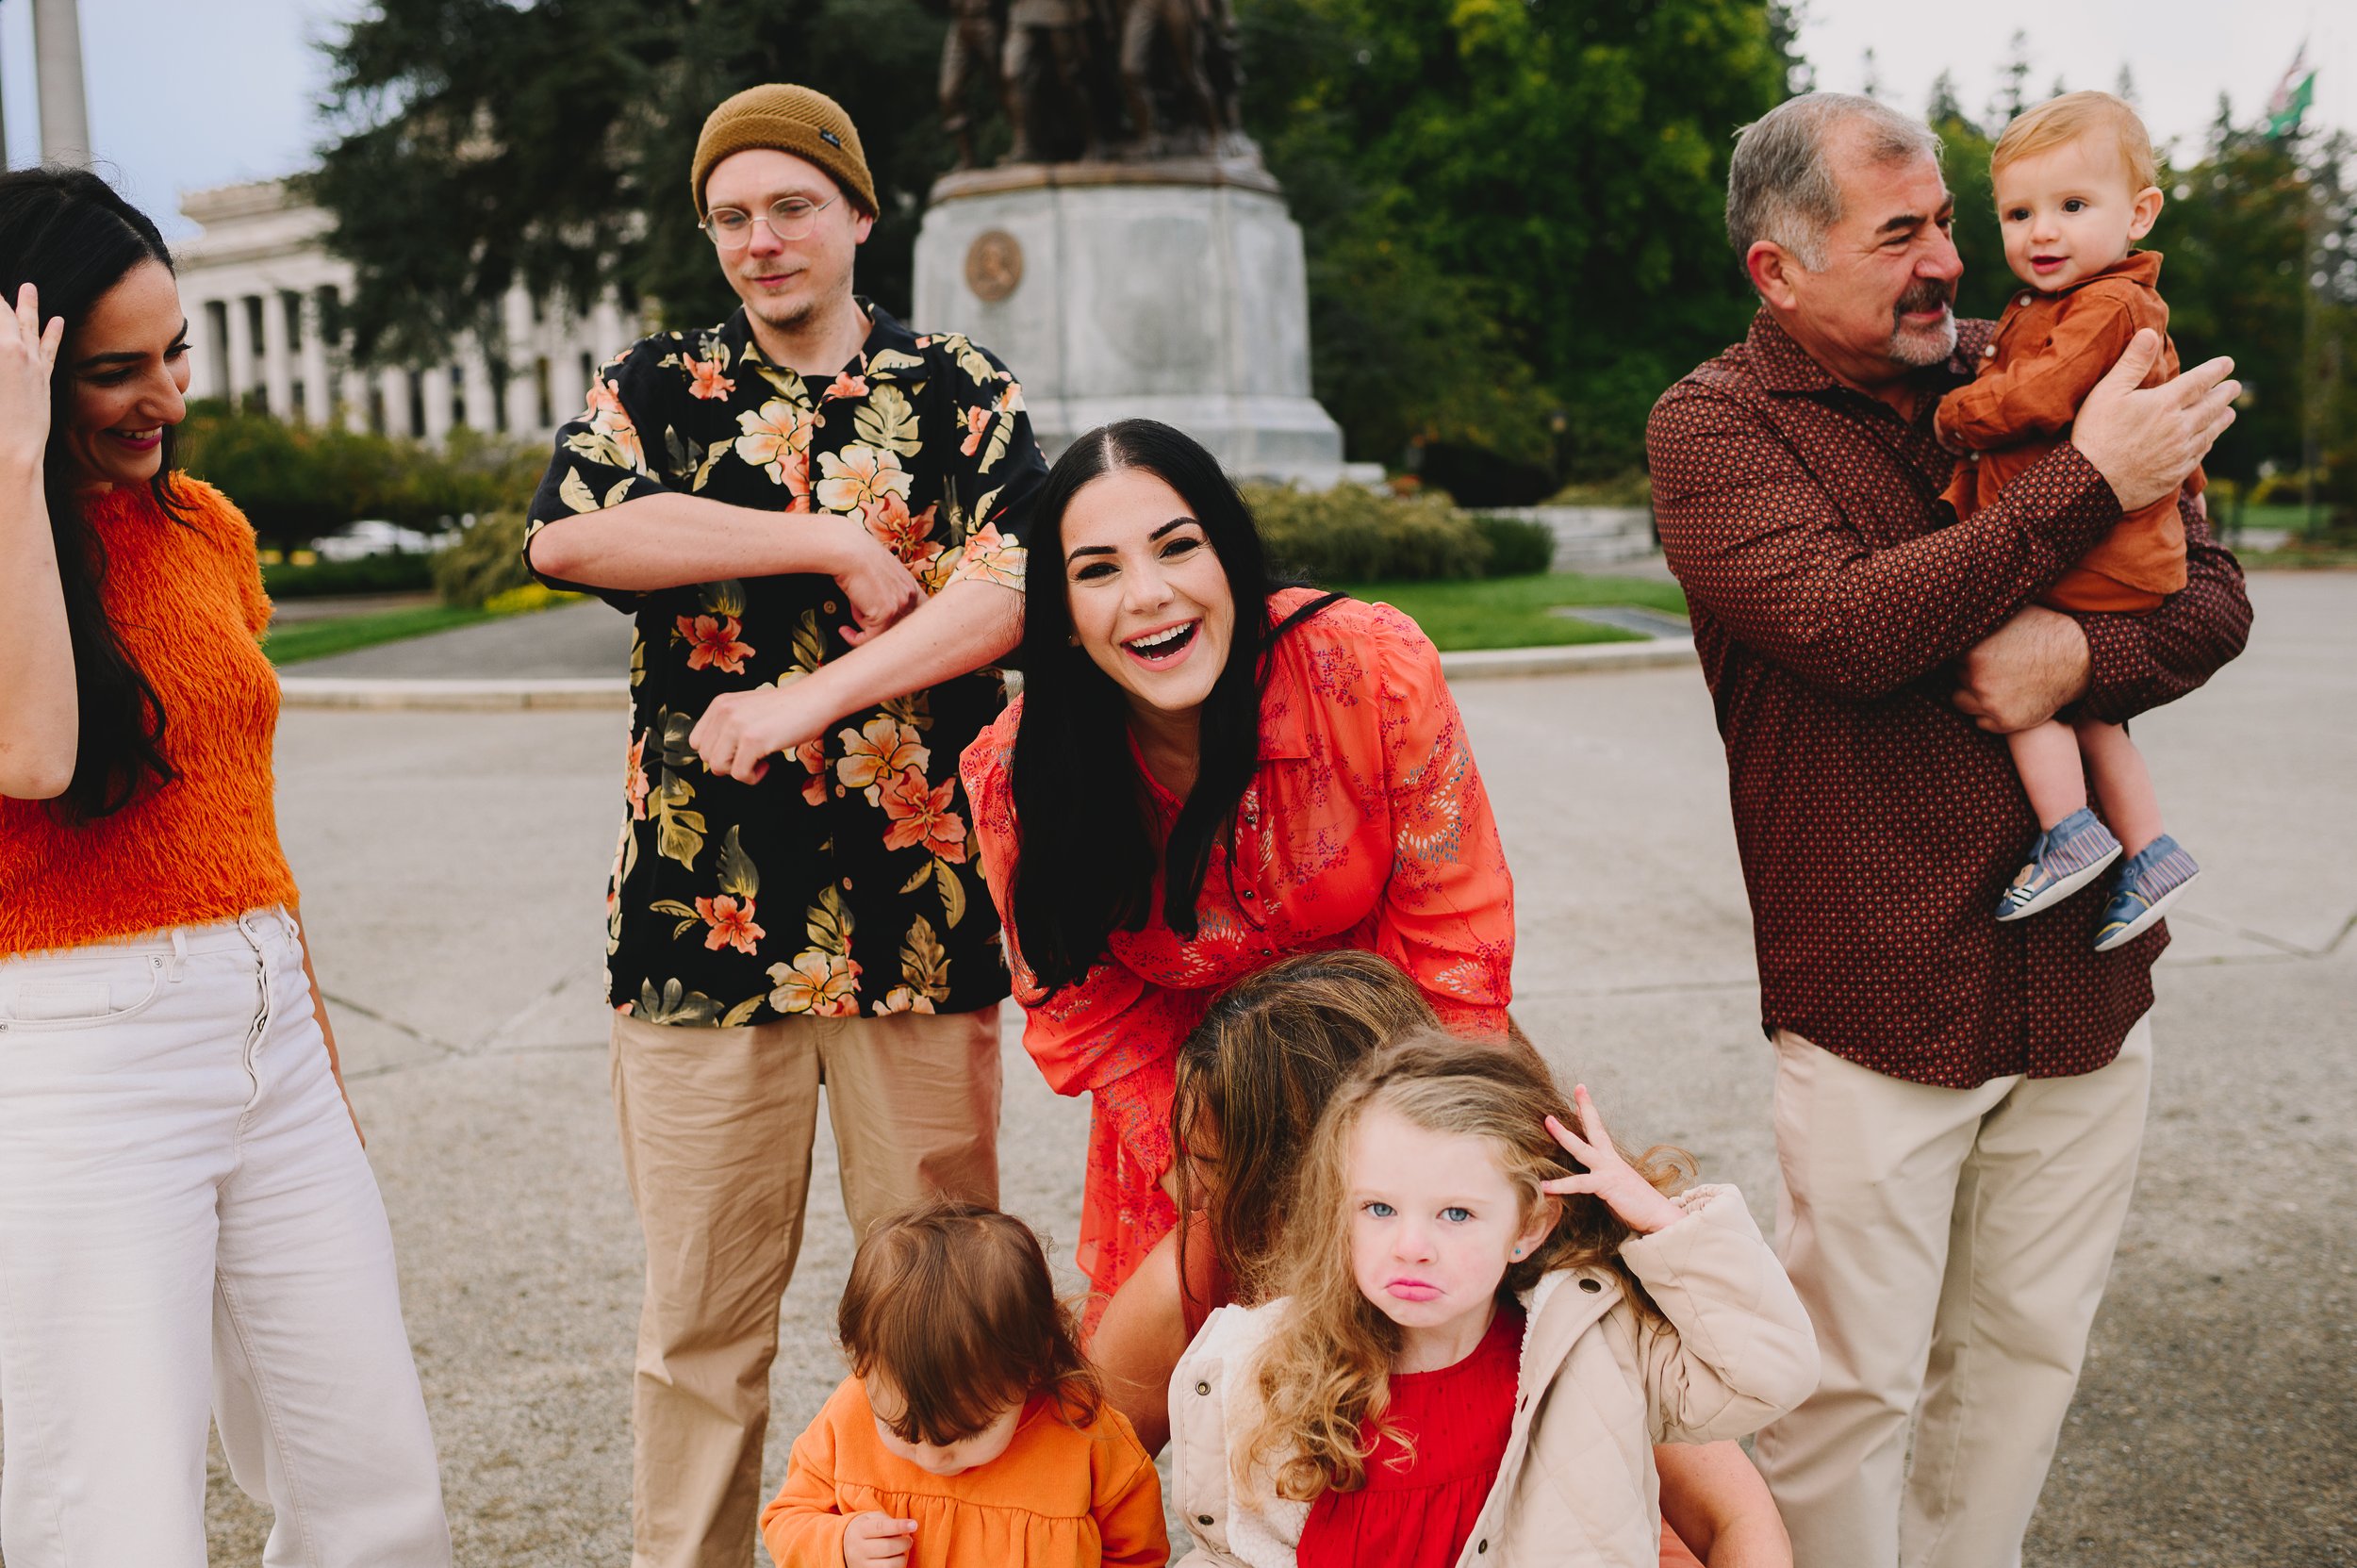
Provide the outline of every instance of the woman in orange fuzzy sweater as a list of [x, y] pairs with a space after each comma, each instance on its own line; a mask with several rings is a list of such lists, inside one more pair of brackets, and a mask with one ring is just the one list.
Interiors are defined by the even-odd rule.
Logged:
[[301, 1531], [306, 1562], [441, 1568], [451, 1560], [433, 1443], [400, 1314], [388, 1225], [342, 1090], [272, 814], [272, 742], [279, 692], [256, 639], [269, 622], [251, 527], [225, 497], [172, 470], [173, 430], [185, 414], [189, 333], [165, 247], [153, 223], [88, 171], [39, 169], [0, 175], [0, 1293], [1, 1559], [29, 1568], [91, 1563], [202, 1564], [207, 1415], [218, 1426], [234, 1477], [279, 1513], [272, 1559]]
[[1105, 1401], [1097, 1378], [1080, 1353], [1074, 1318], [1057, 1300], [1038, 1238], [1018, 1220], [980, 1204], [937, 1201], [880, 1220], [858, 1250], [838, 1312], [838, 1331], [852, 1372], [793, 1445], [786, 1482], [762, 1514], [763, 1541], [781, 1568], [1162, 1568], [1169, 1554], [1158, 1475], [1125, 1417]]

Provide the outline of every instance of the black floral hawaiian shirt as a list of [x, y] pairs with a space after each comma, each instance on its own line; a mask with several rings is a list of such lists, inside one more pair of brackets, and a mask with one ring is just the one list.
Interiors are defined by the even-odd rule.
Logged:
[[[974, 1011], [1007, 996], [1008, 981], [957, 770], [959, 754], [1004, 704], [1000, 672], [986, 668], [847, 718], [750, 785], [705, 771], [687, 736], [716, 695], [789, 682], [843, 654], [850, 609], [831, 577], [797, 574], [717, 582], [643, 593], [597, 590], [635, 618], [625, 816], [606, 898], [609, 999], [616, 1008], [655, 1024], [738, 1026], [795, 1015], [832, 1016]], [[857, 359], [829, 381], [766, 363], [742, 309], [717, 329], [647, 338], [601, 370], [583, 413], [557, 432], [555, 455], [530, 509], [531, 527], [668, 489], [781, 513], [857, 516], [931, 593], [966, 577], [1022, 587], [1022, 548], [998, 524], [1047, 471], [1015, 379], [997, 359], [956, 335], [917, 336], [863, 299], [873, 326]]]

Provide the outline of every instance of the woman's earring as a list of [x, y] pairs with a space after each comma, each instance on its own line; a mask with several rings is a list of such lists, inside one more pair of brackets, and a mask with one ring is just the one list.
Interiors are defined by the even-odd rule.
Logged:
[[1080, 639], [1076, 631], [1067, 635], [1067, 646], [1076, 648], [1080, 646]]
[[1511, 1256], [1515, 1259], [1519, 1259], [1523, 1256], [1525, 1249], [1519, 1246], [1512, 1250]]

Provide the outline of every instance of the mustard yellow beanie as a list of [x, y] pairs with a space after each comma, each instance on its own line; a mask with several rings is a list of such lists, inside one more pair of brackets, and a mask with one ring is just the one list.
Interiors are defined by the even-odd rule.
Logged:
[[873, 183], [856, 129], [848, 115], [832, 98], [813, 90], [792, 84], [766, 84], [733, 94], [711, 112], [701, 132], [692, 165], [691, 190], [699, 219], [705, 217], [704, 190], [709, 173], [718, 162], [736, 152], [758, 148], [781, 150], [805, 159], [832, 175], [861, 210], [872, 218], [879, 211]]

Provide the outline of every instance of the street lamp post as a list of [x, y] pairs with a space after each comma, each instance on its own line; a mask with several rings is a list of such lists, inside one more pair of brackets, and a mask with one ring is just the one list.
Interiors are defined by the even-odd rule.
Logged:
[[86, 107], [77, 0], [32, 0], [41, 154], [43, 162], [86, 165], [92, 157]]

